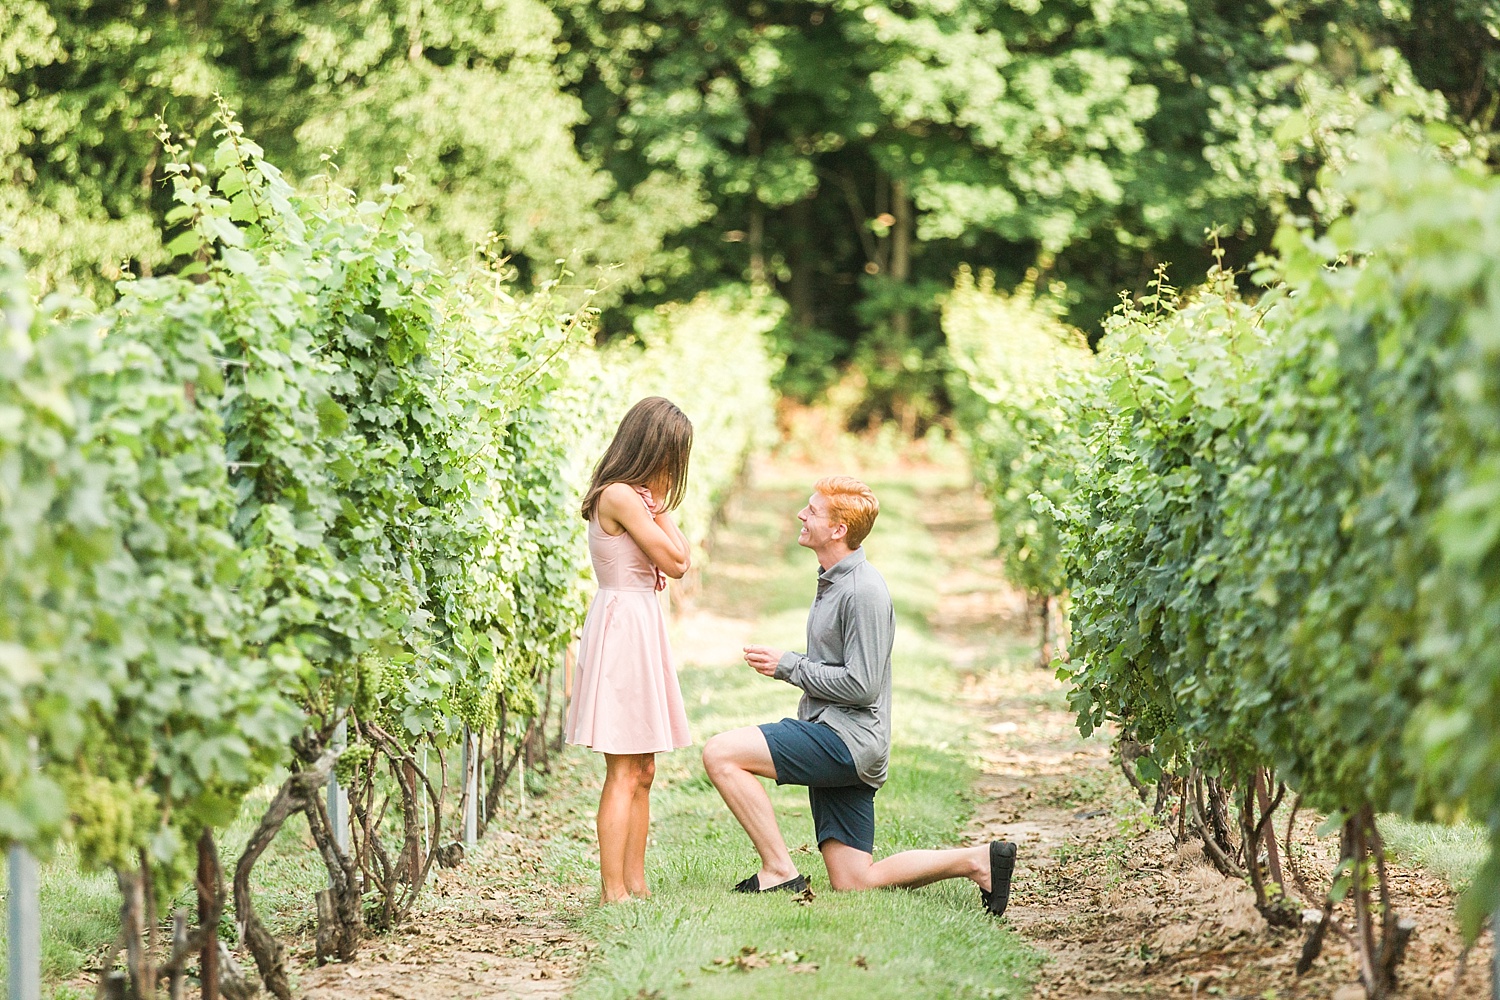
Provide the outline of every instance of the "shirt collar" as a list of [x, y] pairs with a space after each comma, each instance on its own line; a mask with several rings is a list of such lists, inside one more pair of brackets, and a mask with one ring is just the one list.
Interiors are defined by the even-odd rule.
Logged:
[[862, 546], [861, 548], [856, 549], [833, 566], [826, 569], [821, 569], [817, 577], [820, 582], [832, 583], [846, 576], [866, 561], [865, 552]]

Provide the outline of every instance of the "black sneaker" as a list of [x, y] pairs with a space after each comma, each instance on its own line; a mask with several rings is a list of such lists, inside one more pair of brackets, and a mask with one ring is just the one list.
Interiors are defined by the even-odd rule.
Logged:
[[755, 893], [785, 891], [796, 893], [806, 891], [808, 887], [808, 883], [805, 877], [800, 874], [790, 880], [780, 884], [766, 888], [760, 887], [758, 873], [736, 884], [733, 891], [741, 893]]
[[996, 916], [1002, 916], [1008, 905], [1011, 883], [1018, 847], [1013, 843], [1001, 841], [990, 842], [989, 851], [992, 887], [990, 891], [980, 890], [982, 904], [986, 910]]

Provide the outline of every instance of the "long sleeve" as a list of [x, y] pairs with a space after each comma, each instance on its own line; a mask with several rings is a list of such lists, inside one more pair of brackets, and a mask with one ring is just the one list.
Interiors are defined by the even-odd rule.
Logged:
[[869, 708], [880, 700], [887, 684], [885, 674], [894, 638], [894, 617], [889, 601], [877, 600], [856, 591], [849, 598], [841, 623], [843, 663], [821, 662], [801, 653], [786, 652], [778, 663], [774, 676], [798, 687], [814, 697], [837, 704], [858, 708]]
[[894, 610], [885, 581], [867, 561], [863, 550], [856, 550], [834, 565], [822, 569], [818, 576], [818, 590], [808, 616], [806, 653], [783, 653], [772, 676], [802, 689], [797, 718], [804, 722], [825, 724], [837, 733], [849, 750], [861, 782], [876, 789], [885, 781], [889, 756], [892, 656], [895, 634]]

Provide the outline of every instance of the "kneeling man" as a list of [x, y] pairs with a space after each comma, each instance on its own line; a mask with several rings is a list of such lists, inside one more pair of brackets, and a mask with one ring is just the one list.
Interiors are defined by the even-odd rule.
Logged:
[[750, 838], [762, 861], [761, 870], [735, 886], [737, 892], [802, 891], [808, 884], [792, 862], [766, 792], [756, 776], [807, 786], [819, 846], [834, 890], [857, 890], [891, 886], [912, 887], [961, 876], [977, 883], [984, 907], [996, 916], [1005, 912], [1017, 848], [1007, 841], [951, 850], [912, 850], [874, 861], [874, 796], [886, 779], [890, 745], [891, 657], [895, 627], [893, 607], [885, 582], [859, 548], [878, 515], [879, 503], [867, 485], [846, 476], [819, 480], [807, 505], [800, 512], [799, 544], [815, 551], [821, 569], [807, 627], [806, 655], [755, 645], [745, 647], [745, 660], [761, 674], [793, 684], [803, 691], [797, 718], [734, 730], [710, 738], [702, 753], [707, 773]]

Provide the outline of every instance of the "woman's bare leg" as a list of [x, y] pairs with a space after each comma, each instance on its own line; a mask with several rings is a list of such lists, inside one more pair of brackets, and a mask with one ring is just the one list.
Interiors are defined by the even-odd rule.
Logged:
[[596, 827], [600, 851], [601, 897], [605, 904], [627, 898], [629, 893], [626, 878], [631, 823], [638, 782], [637, 755], [605, 754], [606, 776], [596, 817]]
[[626, 844], [624, 874], [625, 887], [631, 896], [647, 897], [651, 895], [645, 879], [644, 864], [650, 825], [650, 793], [655, 771], [654, 754], [634, 755], [636, 770], [635, 794], [632, 800], [629, 828]]

